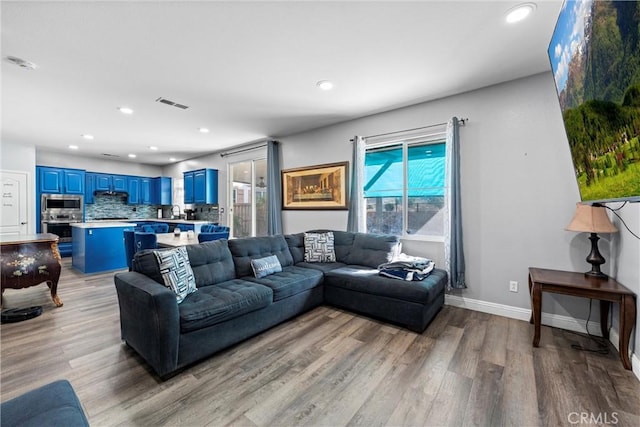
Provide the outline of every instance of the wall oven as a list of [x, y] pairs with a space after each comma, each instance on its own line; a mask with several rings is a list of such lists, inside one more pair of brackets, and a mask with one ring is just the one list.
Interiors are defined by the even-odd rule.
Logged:
[[60, 243], [68, 242], [72, 242], [72, 223], [78, 223], [83, 221], [83, 196], [75, 195], [47, 194], [41, 194], [41, 233], [50, 233], [58, 235]]

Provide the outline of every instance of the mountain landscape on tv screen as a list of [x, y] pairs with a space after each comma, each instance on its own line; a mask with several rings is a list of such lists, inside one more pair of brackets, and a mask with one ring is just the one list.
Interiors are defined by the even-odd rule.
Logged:
[[549, 53], [556, 83], [566, 131], [569, 142], [582, 200], [587, 201], [640, 197], [640, 1], [566, 1], [549, 48]]

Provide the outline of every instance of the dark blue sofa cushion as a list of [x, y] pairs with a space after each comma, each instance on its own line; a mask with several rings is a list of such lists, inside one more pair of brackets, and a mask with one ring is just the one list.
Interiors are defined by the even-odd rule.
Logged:
[[199, 329], [232, 319], [267, 306], [273, 301], [273, 292], [269, 287], [239, 279], [233, 279], [225, 282], [203, 287], [196, 292], [188, 295], [179, 307], [180, 328], [182, 333]]
[[443, 290], [446, 284], [447, 275], [444, 270], [434, 269], [429, 276], [422, 281], [405, 281], [392, 279], [378, 275], [378, 270], [363, 266], [348, 265], [325, 273], [324, 286], [333, 286], [357, 292], [424, 304], [432, 302]]
[[5, 426], [37, 427], [44, 426], [60, 426], [71, 427], [90, 426], [81, 405], [70, 383], [66, 380], [58, 380], [2, 403], [0, 407], [0, 425]]
[[233, 257], [233, 261], [235, 266], [236, 277], [253, 276], [253, 271], [251, 265], [251, 260], [266, 257], [272, 255], [276, 255], [282, 267], [293, 266], [293, 259], [283, 235], [256, 237], [249, 238], [233, 239], [228, 241], [228, 245]]
[[196, 281], [196, 285], [199, 289], [204, 286], [224, 282], [236, 278], [235, 273], [235, 267], [233, 262], [233, 258], [228, 246], [227, 240], [216, 240], [198, 244], [188, 245], [186, 247], [190, 262]]
[[[216, 240], [218, 241], [205, 242], [200, 244], [186, 245], [187, 252], [190, 264], [194, 274], [197, 288], [222, 282], [236, 278], [234, 262], [226, 240]], [[160, 272], [157, 260], [154, 254], [154, 250], [143, 250], [135, 254], [132, 266], [132, 270], [143, 274], [162, 284], [164, 283], [162, 276]], [[159, 251], [168, 250], [172, 248], [160, 248]]]
[[282, 271], [261, 278], [249, 277], [244, 277], [243, 279], [261, 284], [272, 289], [274, 302], [313, 288], [322, 283], [323, 279], [323, 275], [321, 271], [312, 269], [302, 268], [297, 266], [284, 267]]
[[355, 233], [353, 244], [346, 258], [343, 262], [347, 264], [362, 265], [377, 269], [379, 265], [391, 261], [392, 258], [400, 253], [400, 241], [398, 236], [392, 235], [379, 235], [360, 233]]
[[307, 268], [321, 271], [321, 272], [325, 273], [332, 270], [346, 266], [346, 264], [339, 262], [328, 262], [324, 263], [306, 262], [302, 262], [296, 263], [297, 267]]

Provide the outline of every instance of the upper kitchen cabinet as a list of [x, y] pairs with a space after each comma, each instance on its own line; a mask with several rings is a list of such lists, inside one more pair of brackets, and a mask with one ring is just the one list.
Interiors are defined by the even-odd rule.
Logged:
[[95, 191], [106, 191], [123, 192], [127, 192], [127, 176], [121, 175], [115, 175], [99, 173], [95, 173]]
[[85, 203], [90, 204], [94, 203], [94, 196], [96, 177], [96, 173], [87, 172], [85, 176]]
[[42, 166], [37, 166], [37, 188], [40, 193], [65, 194], [84, 194], [85, 170], [73, 169], [57, 168]]
[[218, 171], [215, 169], [201, 169], [197, 170], [184, 172], [184, 204], [218, 204]]
[[132, 176], [127, 177], [127, 189], [128, 195], [127, 204], [141, 204], [140, 193], [140, 185], [141, 177]]
[[156, 205], [172, 205], [172, 177], [156, 177], [151, 179], [151, 204]]
[[184, 190], [184, 203], [189, 204], [194, 203], [194, 171], [183, 172], [183, 176], [184, 180], [183, 182]]
[[139, 194], [139, 198], [140, 204], [144, 204], [147, 205], [152, 204], [152, 178], [141, 177], [140, 179]]

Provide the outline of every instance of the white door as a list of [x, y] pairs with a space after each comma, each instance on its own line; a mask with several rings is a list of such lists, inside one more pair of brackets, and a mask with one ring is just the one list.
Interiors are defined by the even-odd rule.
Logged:
[[15, 235], [28, 233], [27, 198], [27, 173], [0, 171], [0, 179], [2, 186], [2, 205], [0, 211], [0, 235]]

